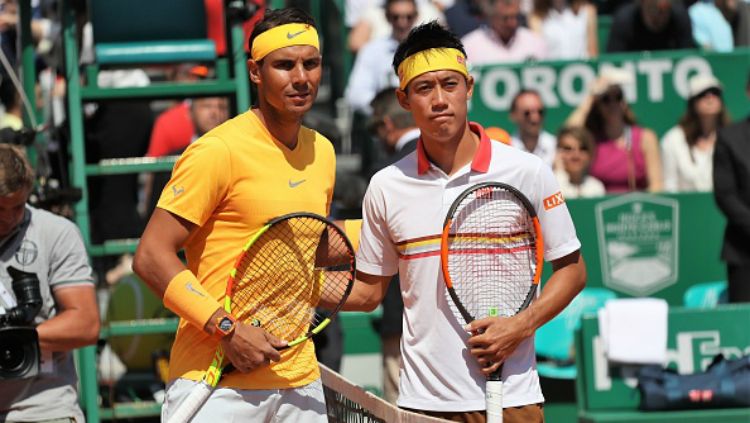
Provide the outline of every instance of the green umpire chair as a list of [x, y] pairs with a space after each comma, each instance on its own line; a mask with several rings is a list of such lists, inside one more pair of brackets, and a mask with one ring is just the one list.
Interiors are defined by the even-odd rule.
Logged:
[[[205, 4], [203, 0], [62, 0], [63, 40], [69, 126], [69, 165], [72, 184], [82, 190], [82, 199], [74, 206], [75, 218], [91, 256], [117, 255], [135, 251], [138, 239], [112, 240], [92, 246], [89, 216], [87, 178], [100, 176], [171, 170], [175, 157], [158, 159], [137, 157], [103, 160], [94, 164], [87, 164], [83, 120], [83, 104], [130, 99], [152, 100], [170, 98], [174, 99], [210, 96], [227, 96], [233, 100], [237, 112], [242, 112], [249, 107], [250, 95], [241, 22], [227, 22], [227, 53], [225, 57], [218, 56], [213, 41], [208, 38]], [[214, 69], [215, 78], [192, 82], [160, 82], [138, 87], [104, 87], [98, 85], [99, 73], [103, 70], [179, 63], [202, 63]], [[82, 403], [89, 423], [96, 423], [103, 419], [133, 418], [159, 415], [160, 404], [150, 402], [115, 404], [110, 408], [100, 410], [96, 369], [96, 352], [92, 346], [78, 351]], [[176, 319], [157, 319], [111, 323], [102, 333], [102, 337], [175, 331]], [[92, 24], [94, 61], [81, 67], [78, 43], [82, 38], [77, 24], [84, 20]], [[227, 11], [230, 2], [226, 0], [224, 6]]]

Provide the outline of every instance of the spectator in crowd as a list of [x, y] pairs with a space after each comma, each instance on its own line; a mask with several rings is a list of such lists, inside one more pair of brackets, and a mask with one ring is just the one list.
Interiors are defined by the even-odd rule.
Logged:
[[618, 193], [639, 190], [657, 192], [662, 190], [662, 169], [658, 139], [652, 130], [638, 126], [635, 117], [624, 96], [623, 85], [632, 83], [632, 75], [625, 71], [614, 69], [606, 69], [598, 79], [592, 84], [591, 93], [581, 104], [567, 121], [567, 126], [585, 126], [594, 136], [596, 149], [590, 173], [603, 182], [608, 193]]
[[557, 141], [553, 135], [543, 129], [545, 109], [541, 97], [538, 92], [528, 89], [523, 89], [514, 98], [511, 104], [510, 117], [517, 127], [516, 131], [512, 136], [512, 146], [540, 157], [549, 166], [553, 165], [555, 156]]
[[[151, 157], [161, 157], [181, 151], [190, 143], [195, 132], [191, 112], [190, 100], [185, 100], [176, 103], [161, 113], [155, 121], [146, 156]], [[210, 70], [206, 67], [193, 64], [181, 64], [167, 70], [167, 80], [175, 82], [190, 82], [200, 80], [210, 76]]]
[[682, 49], [695, 48], [690, 18], [680, 2], [668, 0], [634, 0], [631, 4], [623, 7], [614, 15], [608, 41], [607, 52], [641, 51]]
[[555, 169], [555, 175], [559, 183], [564, 198], [594, 197], [605, 195], [605, 188], [601, 181], [588, 174], [594, 148], [593, 138], [589, 131], [581, 127], [564, 127], [558, 133], [557, 138], [558, 142], [557, 149], [557, 165]]
[[38, 280], [36, 287], [41, 296], [41, 307], [33, 319], [42, 356], [41, 374], [33, 378], [0, 380], [0, 422], [84, 422], [84, 417], [78, 404], [77, 379], [72, 350], [97, 343], [100, 323], [91, 268], [81, 235], [73, 223], [64, 218], [26, 204], [34, 183], [34, 171], [20, 148], [0, 143], [0, 236], [3, 240], [0, 250], [0, 306], [7, 310], [15, 306], [10, 268], [33, 274]]
[[528, 29], [519, 25], [519, 20], [521, 16], [519, 0], [494, 0], [488, 19], [489, 25], [481, 27], [464, 36], [461, 40], [467, 51], [467, 60], [472, 64], [477, 65], [493, 63], [502, 63], [521, 62], [531, 59], [541, 60], [547, 58], [548, 54], [547, 47], [542, 37]]
[[750, 45], [750, 2], [741, 0], [715, 0], [716, 5], [722, 13], [730, 25], [733, 35], [734, 43], [735, 47], [747, 46]]
[[[357, 53], [368, 41], [388, 36], [391, 32], [392, 16], [388, 16], [387, 9], [388, 2], [381, 0], [370, 0], [367, 7], [351, 30], [348, 37], [348, 47], [352, 52]], [[411, 19], [410, 25], [436, 20], [442, 23], [446, 22], [442, 10], [452, 5], [453, 0], [416, 0], [418, 15]], [[409, 19], [402, 16], [401, 19]]]
[[371, 112], [370, 103], [379, 91], [386, 88], [394, 88], [398, 86], [398, 79], [389, 66], [399, 42], [405, 39], [417, 19], [418, 14], [415, 0], [385, 0], [386, 16], [391, 28], [390, 34], [368, 42], [359, 52], [351, 72], [346, 92], [346, 99], [353, 110], [369, 116]]
[[371, 105], [374, 112], [370, 124], [370, 129], [382, 144], [386, 154], [385, 160], [376, 163], [369, 176], [399, 160], [416, 149], [416, 145], [420, 135], [419, 131], [410, 112], [402, 108], [399, 103], [394, 89], [386, 89], [379, 92], [372, 101]]
[[713, 155], [717, 132], [728, 123], [728, 115], [722, 97], [722, 90], [719, 81], [713, 76], [698, 74], [689, 80], [689, 94], [686, 111], [680, 120], [678, 125], [670, 129], [664, 136], [661, 143], [664, 172], [664, 189], [672, 192], [687, 191], [711, 191], [713, 187]]
[[596, 7], [587, 0], [534, 0], [534, 7], [529, 19], [529, 27], [536, 33], [543, 37], [547, 46], [548, 58], [553, 59], [584, 59], [598, 56], [597, 19]]
[[455, 0], [454, 4], [445, 10], [445, 17], [447, 26], [458, 36], [462, 37], [478, 28], [485, 23], [484, 17], [490, 13], [484, 13], [482, 8], [487, 8], [487, 0]]
[[688, 10], [693, 30], [693, 36], [699, 48], [709, 51], [726, 52], [732, 51], [734, 47], [732, 29], [720, 10], [718, 9], [713, 0], [704, 0], [694, 3]]
[[[717, 204], [727, 219], [721, 256], [727, 264], [728, 292], [729, 302], [750, 302], [750, 116], [719, 131], [715, 148], [713, 172], [714, 180], [714, 193]], [[745, 92], [750, 99], [750, 74]]]

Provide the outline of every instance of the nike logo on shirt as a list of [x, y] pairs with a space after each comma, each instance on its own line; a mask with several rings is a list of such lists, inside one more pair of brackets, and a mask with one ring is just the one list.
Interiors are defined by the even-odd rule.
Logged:
[[289, 179], [288, 184], [290, 188], [294, 188], [298, 186], [306, 181], [306, 179], [301, 179], [303, 180], [295, 181], [297, 182], [290, 180]]
[[181, 187], [173, 186], [172, 185], [173, 196], [176, 197], [183, 193], [184, 191], [184, 187], [180, 186]]
[[300, 35], [305, 32], [306, 32], [306, 30], [302, 30], [294, 33], [287, 32], [287, 39], [292, 39]]

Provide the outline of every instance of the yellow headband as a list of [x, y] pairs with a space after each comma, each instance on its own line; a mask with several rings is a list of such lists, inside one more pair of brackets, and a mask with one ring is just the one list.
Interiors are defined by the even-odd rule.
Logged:
[[434, 49], [423, 50], [408, 57], [398, 66], [398, 75], [400, 82], [400, 89], [404, 90], [412, 79], [424, 73], [440, 70], [451, 70], [456, 71], [468, 78], [469, 75], [464, 54], [459, 50], [451, 48], [432, 48]]
[[311, 25], [300, 23], [291, 23], [278, 26], [268, 30], [262, 33], [255, 38], [251, 49], [251, 58], [258, 62], [271, 52], [281, 48], [298, 45], [309, 45], [314, 47], [319, 50], [319, 38], [316, 29]]

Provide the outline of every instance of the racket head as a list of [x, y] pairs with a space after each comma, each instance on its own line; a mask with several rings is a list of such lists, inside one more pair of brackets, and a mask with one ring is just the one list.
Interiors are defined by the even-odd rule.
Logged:
[[534, 298], [542, 273], [544, 248], [540, 224], [535, 210], [528, 199], [517, 189], [507, 184], [496, 182], [486, 182], [471, 186], [461, 193], [452, 204], [444, 222], [441, 243], [441, 268], [448, 293], [452, 301], [454, 315], [465, 323], [491, 316], [512, 316], [526, 308]]
[[[265, 225], [248, 241], [230, 273], [225, 300], [225, 309], [240, 321], [262, 327], [269, 333], [287, 342], [289, 347], [297, 345], [325, 328], [333, 317], [341, 308], [352, 289], [355, 278], [355, 254], [351, 244], [343, 231], [330, 220], [312, 213], [292, 213], [272, 219]], [[327, 304], [337, 304], [323, 312], [316, 308], [324, 297]]]

